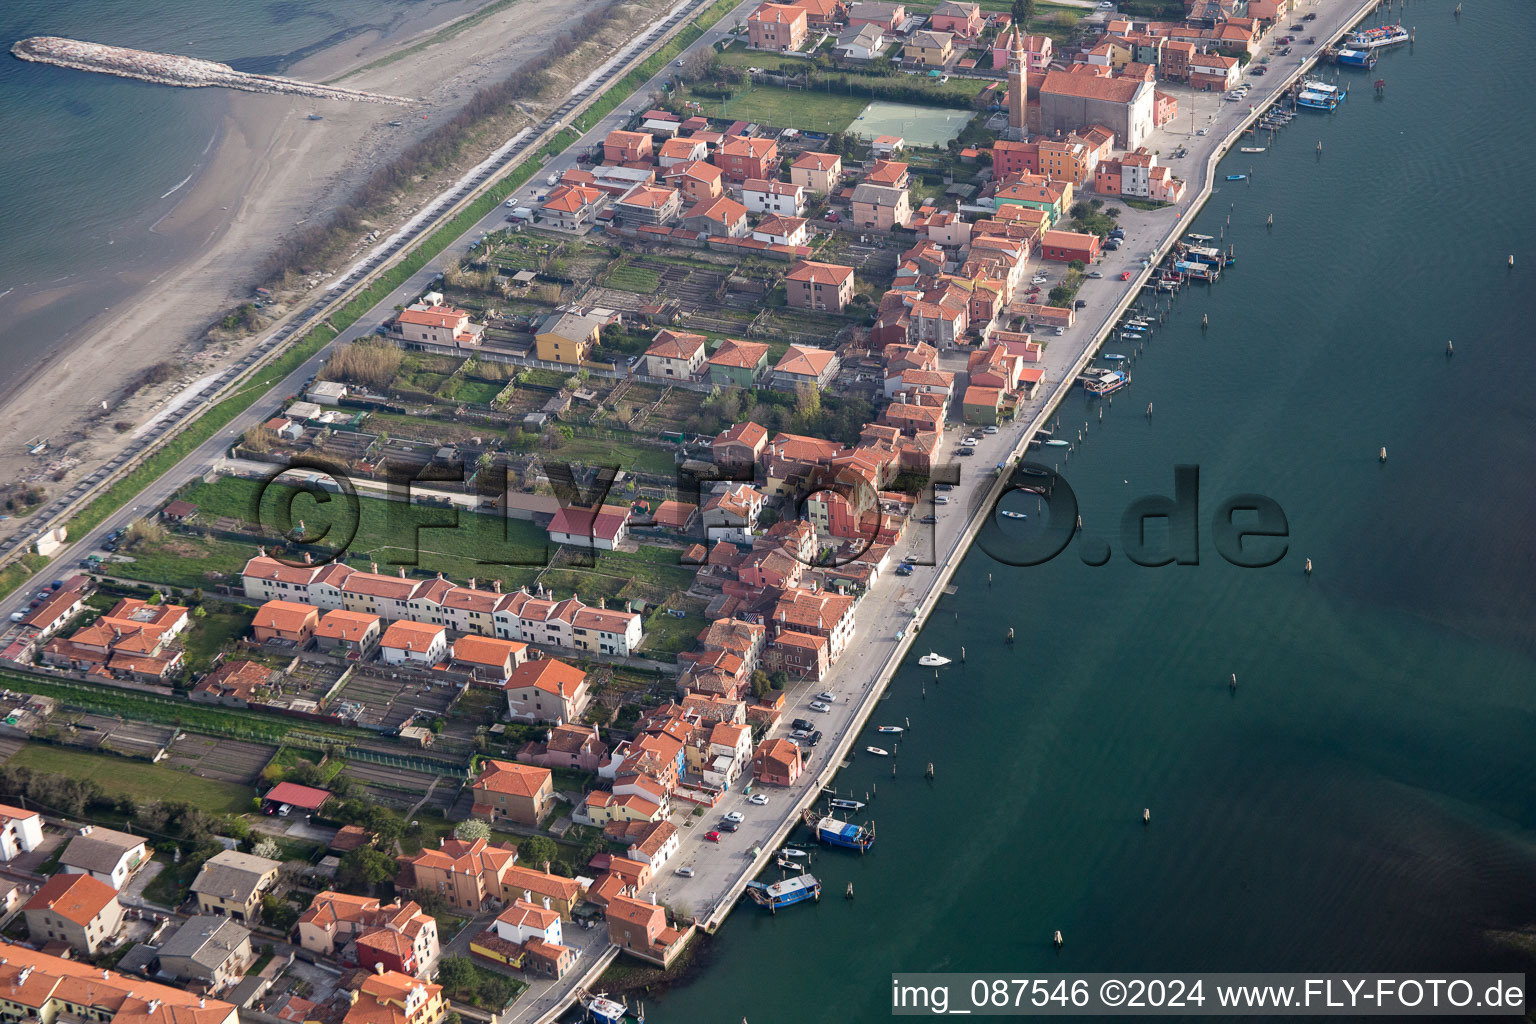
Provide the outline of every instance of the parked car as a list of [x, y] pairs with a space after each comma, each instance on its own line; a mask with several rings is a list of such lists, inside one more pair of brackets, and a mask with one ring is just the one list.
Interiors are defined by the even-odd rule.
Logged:
[[807, 738], [812, 730], [807, 728], [797, 728], [792, 731], [790, 735], [791, 739], [799, 740]]
[[939, 493], [946, 493], [952, 490], [953, 485], [946, 483], [940, 483], [935, 485], [935, 491]]
[[721, 834], [717, 831], [711, 831], [704, 834], [704, 839], [711, 842], [717, 843], [721, 842]]
[[822, 691], [816, 695], [817, 699], [822, 701], [831, 702], [837, 700], [834, 694], [828, 691]]
[[821, 739], [823, 735], [822, 731], [816, 730], [808, 739], [808, 745], [813, 747], [817, 745]]
[[674, 871], [676, 875], [684, 877], [694, 877], [696, 871], [690, 866], [681, 866]]
[[914, 569], [912, 565], [903, 563], [896, 568], [896, 575], [902, 577], [912, 576]]
[[960, 456], [964, 457], [973, 456], [976, 451], [972, 448], [965, 448], [963, 447], [956, 453]]
[[758, 793], [760, 794], [754, 794], [749, 798], [749, 802], [755, 805], [763, 806], [768, 804], [768, 799], [765, 795]]
[[813, 701], [809, 706], [812, 711], [823, 713], [831, 711], [830, 705], [829, 705], [821, 701]]
[[937, 516], [930, 514], [928, 515], [924, 515], [919, 521], [924, 524], [932, 525], [937, 523]]
[[738, 823], [726, 820], [723, 820], [717, 825], [717, 829], [729, 833], [733, 833], [739, 831], [740, 827]]
[[1077, 309], [1085, 308], [1087, 305], [1086, 301], [1081, 299], [1077, 299], [1074, 304], [1074, 308]]
[[724, 815], [724, 820], [734, 823], [740, 823], [744, 820], [744, 816], [739, 812], [732, 811]]
[[1086, 276], [1091, 279], [1100, 279], [1104, 276], [1100, 271], [1095, 270], [1087, 272]]
[[1120, 274], [1120, 281], [1127, 281], [1130, 279], [1131, 273], [1128, 269]]
[[936, 495], [933, 500], [934, 504], [939, 505], [947, 505], [949, 502], [949, 498], [944, 495]]
[[814, 729], [814, 723], [801, 718], [795, 718], [791, 724], [792, 728], [796, 730], [802, 730], [809, 731]]
[[1259, 66], [1250, 68], [1250, 74], [1258, 76], [1266, 74], [1267, 70], [1264, 66]]

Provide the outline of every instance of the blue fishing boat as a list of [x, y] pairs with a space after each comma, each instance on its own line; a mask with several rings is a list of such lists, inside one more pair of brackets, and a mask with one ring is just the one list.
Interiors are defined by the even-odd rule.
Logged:
[[1127, 358], [1124, 354], [1112, 353], [1105, 353], [1100, 356], [1103, 360], [1113, 362], [1122, 361]]
[[1347, 93], [1332, 85], [1316, 80], [1304, 81], [1296, 100], [1297, 106], [1309, 109], [1332, 111], [1347, 98]]
[[778, 908], [809, 900], [819, 901], [821, 890], [819, 881], [811, 874], [804, 874], [770, 884], [754, 881], [747, 882], [747, 894], [759, 905], [775, 913]]
[[862, 853], [868, 850], [873, 844], [875, 837], [873, 825], [866, 827], [849, 823], [827, 816], [819, 815], [814, 809], [808, 808], [802, 813], [802, 818], [806, 825], [810, 827], [818, 840], [827, 845], [856, 850]]
[[1377, 54], [1372, 50], [1346, 49], [1339, 49], [1335, 55], [1335, 61], [1340, 67], [1370, 69], [1374, 67], [1378, 59]]
[[1236, 173], [1234, 174], [1229, 174], [1225, 176], [1225, 180], [1230, 181], [1236, 181], [1247, 180], [1248, 175], [1244, 173]]

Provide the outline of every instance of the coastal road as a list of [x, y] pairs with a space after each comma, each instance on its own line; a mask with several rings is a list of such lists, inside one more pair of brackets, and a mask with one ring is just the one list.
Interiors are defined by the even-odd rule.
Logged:
[[[47, 588], [50, 581], [71, 574], [86, 556], [99, 550], [109, 533], [123, 527], [170, 499], [184, 481], [207, 473], [245, 430], [270, 418], [289, 396], [300, 394], [307, 381], [320, 370], [335, 345], [362, 338], [394, 313], [394, 306], [413, 301], [430, 286], [447, 263], [464, 255], [485, 233], [505, 226], [505, 208], [496, 207], [402, 285], [394, 290], [334, 341], [282, 379], [268, 374], [241, 391], [262, 387], [268, 389], [219, 434], [200, 445], [142, 491], [133, 501], [57, 553], [49, 567], [33, 576], [0, 605], [0, 615], [26, 611], [34, 592]], [[542, 183], [548, 174], [576, 166], [578, 156], [600, 143], [607, 133], [628, 121], [624, 112], [645, 101], [671, 75], [671, 64], [636, 89], [607, 116], [588, 126], [590, 117], [576, 121], [586, 131], [577, 142], [549, 160], [527, 188], [542, 191], [534, 182]], [[725, 38], [758, 4], [753, 0], [745, 0], [685, 50], [691, 55]], [[289, 326], [263, 344], [263, 350], [277, 340], [303, 332]], [[638, 36], [640, 44], [661, 29], [660, 25]], [[376, 268], [374, 261], [353, 271], [355, 276]], [[694, 13], [703, 8], [708, 0], [694, 0]], [[158, 436], [164, 427], [146, 437]]]

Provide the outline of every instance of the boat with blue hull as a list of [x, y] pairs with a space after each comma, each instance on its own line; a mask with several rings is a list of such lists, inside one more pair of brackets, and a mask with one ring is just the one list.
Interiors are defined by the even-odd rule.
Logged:
[[1335, 86], [1316, 80], [1304, 82], [1297, 97], [1296, 102], [1299, 107], [1318, 110], [1333, 111], [1347, 98], [1347, 92]]
[[1376, 53], [1372, 50], [1358, 50], [1346, 48], [1337, 51], [1334, 56], [1334, 62], [1341, 67], [1349, 68], [1370, 69], [1376, 65], [1378, 58]]
[[873, 824], [867, 827], [845, 822], [829, 816], [820, 815], [813, 809], [808, 808], [803, 813], [802, 818], [806, 825], [810, 827], [818, 840], [827, 845], [865, 852], [873, 845], [875, 835]]
[[747, 882], [746, 892], [753, 901], [774, 913], [780, 908], [808, 900], [819, 901], [821, 893], [820, 882], [811, 874], [803, 874], [771, 884], [756, 881]]

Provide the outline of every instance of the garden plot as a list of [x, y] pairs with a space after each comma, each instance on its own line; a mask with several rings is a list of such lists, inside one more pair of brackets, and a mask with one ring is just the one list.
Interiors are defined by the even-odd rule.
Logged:
[[457, 695], [458, 686], [432, 683], [393, 672], [383, 665], [365, 670], [358, 670], [338, 695], [334, 710], [359, 726], [387, 732], [395, 731], [418, 717], [430, 719], [445, 715]]
[[276, 751], [275, 746], [217, 738], [195, 733], [181, 733], [171, 744], [165, 766], [189, 771], [195, 775], [216, 780], [249, 785], [255, 782]]

